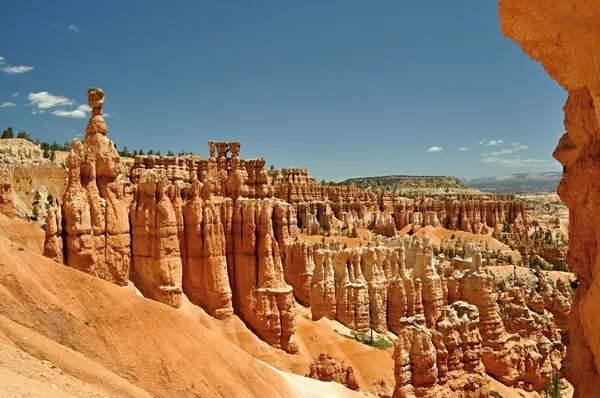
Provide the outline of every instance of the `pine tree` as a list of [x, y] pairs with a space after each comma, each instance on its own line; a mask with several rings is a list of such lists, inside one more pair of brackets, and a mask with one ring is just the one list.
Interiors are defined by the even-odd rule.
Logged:
[[170, 150], [169, 149], [166, 156], [174, 156], [174, 153]]
[[56, 159], [56, 153], [54, 149], [50, 152], [50, 159], [53, 163]]
[[371, 307], [370, 316], [370, 322], [369, 326], [370, 330], [370, 345], [373, 345], [373, 330], [378, 328], [383, 322], [382, 316], [382, 312], [381, 308], [374, 309], [376, 303], [374, 296], [370, 296], [370, 309]]
[[50, 194], [48, 194], [46, 199], [47, 201], [45, 206], [47, 211], [52, 205], [54, 200], [52, 195]]
[[14, 135], [12, 127], [9, 126], [6, 130], [4, 130], [1, 137], [0, 138], [3, 139], [9, 139], [14, 138]]

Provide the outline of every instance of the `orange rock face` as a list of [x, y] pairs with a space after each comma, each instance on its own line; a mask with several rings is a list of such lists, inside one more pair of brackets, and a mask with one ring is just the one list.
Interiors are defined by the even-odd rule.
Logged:
[[394, 398], [415, 397], [437, 397], [446, 395], [458, 397], [486, 397], [490, 394], [484, 367], [479, 362], [481, 354], [479, 343], [481, 339], [476, 326], [477, 320], [477, 309], [465, 303], [458, 302], [456, 307], [445, 307], [436, 327], [432, 329], [425, 327], [425, 318], [421, 316], [401, 319], [401, 328], [394, 352], [396, 385], [394, 393]]
[[169, 182], [164, 177], [160, 178], [150, 169], [143, 175], [138, 183], [134, 202], [131, 211], [133, 261], [131, 277], [136, 286], [145, 296], [164, 303], [176, 308], [180, 307], [182, 302], [182, 264], [177, 232], [177, 218], [173, 205], [168, 197], [167, 192]]
[[43, 255], [46, 257], [50, 258], [59, 263], [64, 263], [64, 255], [63, 251], [64, 249], [62, 235], [62, 218], [60, 206], [53, 204], [48, 210], [46, 222], [44, 250]]
[[[71, 150], [67, 159], [68, 175], [68, 184], [63, 200], [62, 210], [65, 227], [65, 261], [67, 265], [123, 286], [127, 285], [131, 263], [129, 213], [133, 189], [128, 178], [124, 175], [119, 155], [112, 143], [103, 132], [90, 129], [82, 143], [75, 139], [71, 145]], [[89, 89], [96, 96], [100, 96], [101, 89]], [[100, 113], [90, 119], [101, 117], [101, 109], [97, 107], [95, 111]], [[94, 103], [96, 107], [100, 101]]]
[[600, 389], [600, 331], [598, 327], [597, 308], [600, 301], [598, 284], [600, 259], [596, 246], [600, 239], [600, 224], [597, 219], [597, 204], [600, 199], [600, 163], [597, 156], [600, 139], [598, 132], [600, 68], [596, 58], [600, 37], [600, 3], [579, 0], [556, 0], [534, 1], [500, 0], [500, 19], [503, 33], [518, 43], [525, 52], [542, 64], [547, 73], [570, 93], [564, 109], [566, 134], [561, 138], [553, 155], [563, 166], [563, 177], [558, 189], [559, 196], [568, 204], [570, 219], [568, 265], [575, 273], [579, 282], [569, 322], [570, 342], [565, 366], [568, 378], [574, 385], [577, 397], [594, 396]]
[[350, 389], [354, 390], [358, 390], [359, 387], [352, 367], [345, 366], [343, 362], [341, 363], [332, 358], [330, 354], [321, 353], [318, 358], [310, 364], [310, 372], [306, 376], [319, 380], [329, 382], [336, 382], [344, 385]]
[[12, 192], [11, 175], [10, 170], [4, 167], [0, 168], [0, 212], [10, 218], [14, 218], [16, 216], [16, 212], [12, 196]]

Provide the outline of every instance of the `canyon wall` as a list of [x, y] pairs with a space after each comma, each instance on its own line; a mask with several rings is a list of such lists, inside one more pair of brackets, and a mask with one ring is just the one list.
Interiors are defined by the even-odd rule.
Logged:
[[599, 124], [600, 108], [600, 66], [598, 59], [600, 40], [600, 3], [581, 0], [551, 0], [537, 1], [501, 0], [499, 9], [502, 30], [505, 35], [517, 42], [526, 53], [535, 60], [540, 62], [548, 74], [568, 92], [568, 98], [564, 107], [566, 132], [561, 138], [553, 155], [563, 166], [563, 177], [558, 188], [558, 194], [569, 207], [569, 248], [567, 263], [577, 276], [578, 284], [569, 321], [570, 342], [565, 367], [566, 375], [574, 385], [577, 397], [596, 396], [600, 388], [600, 332], [597, 307], [600, 302], [600, 290], [598, 283], [600, 276], [600, 256], [597, 251], [600, 238], [600, 221], [596, 215], [600, 196], [600, 163], [597, 155], [600, 144]]

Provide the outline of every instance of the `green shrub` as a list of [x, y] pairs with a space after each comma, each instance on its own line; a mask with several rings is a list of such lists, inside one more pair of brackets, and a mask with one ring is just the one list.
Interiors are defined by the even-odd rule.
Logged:
[[371, 338], [369, 334], [352, 331], [350, 335], [342, 334], [341, 335], [347, 338], [352, 339], [359, 342], [372, 347], [382, 350], [384, 350], [394, 346], [394, 342], [390, 339], [383, 336], [376, 336], [371, 342]]

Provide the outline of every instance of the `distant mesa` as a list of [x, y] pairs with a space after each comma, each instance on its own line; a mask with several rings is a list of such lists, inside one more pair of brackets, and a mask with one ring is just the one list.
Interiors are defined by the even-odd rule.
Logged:
[[403, 196], [413, 196], [417, 194], [434, 195], [476, 195], [484, 193], [477, 189], [469, 186], [460, 181], [458, 178], [449, 176], [426, 176], [404, 175], [391, 175], [387, 176], [361, 177], [347, 179], [339, 183], [339, 185], [353, 185], [361, 189], [372, 192], [386, 191]]

